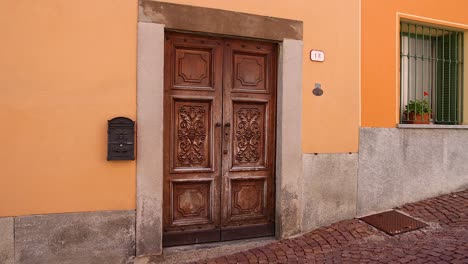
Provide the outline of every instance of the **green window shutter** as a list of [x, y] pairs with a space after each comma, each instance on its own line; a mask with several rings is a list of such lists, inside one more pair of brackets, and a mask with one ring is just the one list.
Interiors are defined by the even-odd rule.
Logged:
[[446, 35], [438, 37], [437, 44], [437, 75], [436, 98], [436, 112], [435, 123], [442, 124], [457, 124], [459, 120], [458, 115], [459, 115], [458, 102], [459, 84], [458, 75], [458, 65], [457, 60], [459, 55], [458, 50], [459, 46], [457, 33], [451, 33]]

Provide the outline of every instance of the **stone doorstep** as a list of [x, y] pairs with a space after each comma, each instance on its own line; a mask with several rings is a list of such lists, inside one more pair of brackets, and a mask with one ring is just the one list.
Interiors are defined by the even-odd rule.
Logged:
[[214, 258], [221, 256], [233, 254], [242, 251], [263, 246], [273, 242], [278, 241], [273, 237], [264, 237], [261, 238], [238, 240], [222, 242], [208, 243], [192, 245], [172, 247], [165, 248], [163, 251], [163, 255], [156, 256], [137, 257], [132, 264], [154, 264], [158, 263], [167, 264], [179, 264]]

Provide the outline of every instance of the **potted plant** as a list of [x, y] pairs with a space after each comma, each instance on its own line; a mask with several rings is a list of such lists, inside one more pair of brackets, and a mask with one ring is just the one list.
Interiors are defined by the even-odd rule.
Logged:
[[405, 109], [404, 116], [405, 114], [404, 123], [411, 124], [430, 124], [430, 122], [432, 110], [427, 100], [412, 100], [405, 106]]

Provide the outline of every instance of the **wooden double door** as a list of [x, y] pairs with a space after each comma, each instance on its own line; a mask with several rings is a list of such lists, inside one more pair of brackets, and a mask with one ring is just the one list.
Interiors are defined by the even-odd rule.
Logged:
[[198, 36], [171, 32], [166, 32], [165, 46], [164, 151], [164, 223], [163, 244], [167, 246], [239, 239], [274, 235], [275, 144], [277, 49], [277, 45], [273, 43]]

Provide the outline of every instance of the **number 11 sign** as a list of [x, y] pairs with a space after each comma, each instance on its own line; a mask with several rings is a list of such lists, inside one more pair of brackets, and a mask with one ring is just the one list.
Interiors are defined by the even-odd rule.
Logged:
[[323, 62], [325, 60], [325, 56], [324, 51], [318, 50], [311, 50], [310, 55], [311, 60], [314, 61], [319, 62]]

